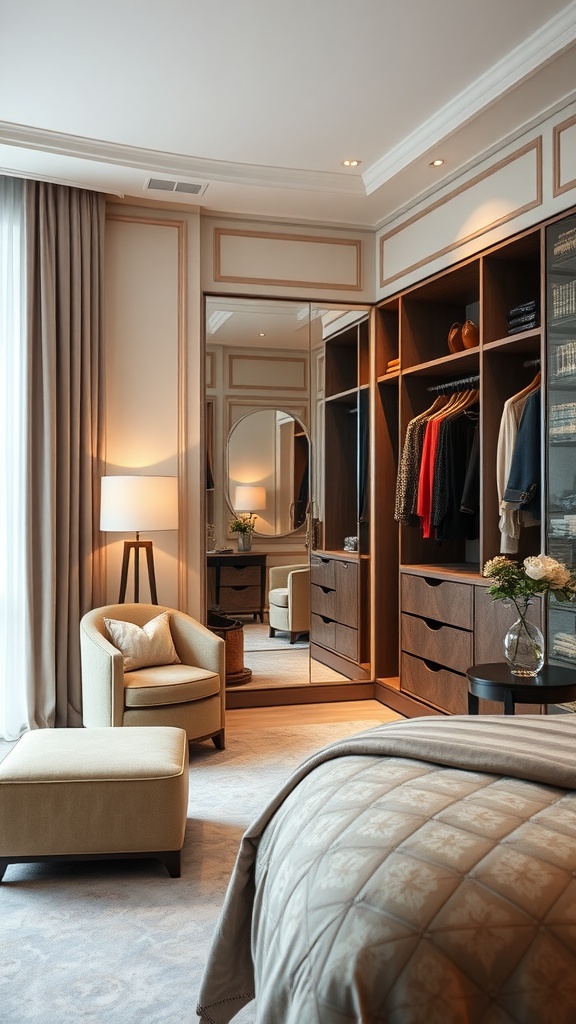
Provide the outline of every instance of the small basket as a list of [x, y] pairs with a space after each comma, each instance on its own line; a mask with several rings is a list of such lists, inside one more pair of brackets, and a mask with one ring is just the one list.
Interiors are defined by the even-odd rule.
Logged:
[[244, 646], [243, 625], [241, 621], [232, 619], [209, 610], [207, 621], [208, 628], [225, 641], [226, 675], [226, 686], [237, 685], [247, 682], [251, 679], [252, 672], [244, 667]]

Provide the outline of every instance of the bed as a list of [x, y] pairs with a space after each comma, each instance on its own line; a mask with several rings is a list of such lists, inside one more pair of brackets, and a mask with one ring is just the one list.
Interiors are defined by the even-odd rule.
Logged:
[[573, 1024], [576, 1014], [576, 715], [494, 716], [413, 719], [385, 724], [324, 748], [301, 765], [243, 837], [202, 982], [197, 1011], [204, 1024], [225, 1024], [254, 997], [256, 1024], [384, 1024]]

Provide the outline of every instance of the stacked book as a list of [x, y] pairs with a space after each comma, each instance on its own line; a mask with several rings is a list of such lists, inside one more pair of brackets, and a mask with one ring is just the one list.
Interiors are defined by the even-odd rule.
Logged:
[[576, 253], [576, 226], [561, 233], [554, 243], [553, 250], [554, 260], [561, 261], [573, 257]]
[[559, 382], [564, 381], [576, 375], [576, 339], [571, 339], [566, 342], [557, 346], [552, 350], [551, 357], [551, 365], [552, 379]]
[[554, 319], [576, 315], [576, 280], [572, 280], [564, 283], [552, 285], [552, 315]]
[[391, 373], [398, 370], [400, 361], [398, 357], [393, 359], [389, 360], [387, 364], [386, 373]]
[[552, 439], [557, 440], [564, 440], [573, 439], [576, 435], [576, 402], [571, 402], [554, 405], [550, 408], [550, 434]]
[[510, 309], [508, 313], [508, 334], [514, 334], [533, 329], [539, 325], [538, 309], [536, 300], [530, 300]]

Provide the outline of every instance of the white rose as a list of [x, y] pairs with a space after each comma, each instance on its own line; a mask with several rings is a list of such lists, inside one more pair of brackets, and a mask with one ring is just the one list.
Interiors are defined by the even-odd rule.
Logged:
[[554, 587], [558, 589], [566, 585], [570, 578], [570, 572], [565, 566], [552, 557], [541, 554], [538, 556], [533, 556], [529, 557], [524, 560], [524, 567], [527, 575], [532, 579], [537, 581], [542, 580], [550, 584]]
[[527, 575], [532, 579], [537, 581], [545, 578], [547, 573], [547, 567], [546, 563], [548, 560], [547, 556], [543, 555], [531, 556], [525, 559], [523, 564]]

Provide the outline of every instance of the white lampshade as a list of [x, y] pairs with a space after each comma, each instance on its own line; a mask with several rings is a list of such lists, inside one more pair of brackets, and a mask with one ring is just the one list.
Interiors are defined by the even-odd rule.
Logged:
[[262, 511], [266, 509], [266, 490], [264, 486], [248, 485], [237, 485], [235, 492], [234, 510], [249, 512]]
[[178, 526], [178, 477], [156, 476], [108, 476], [101, 479], [101, 506], [100, 529], [105, 532], [145, 532], [168, 530], [176, 530]]

